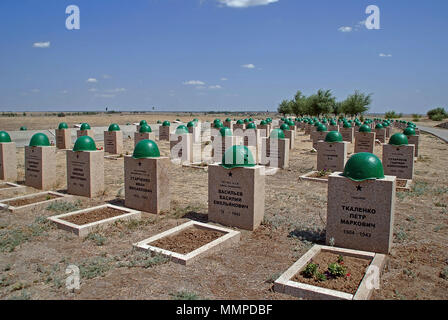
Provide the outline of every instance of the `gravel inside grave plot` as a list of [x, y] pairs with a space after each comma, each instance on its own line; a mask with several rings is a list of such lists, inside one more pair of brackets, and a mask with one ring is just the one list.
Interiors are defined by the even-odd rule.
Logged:
[[23, 199], [14, 200], [5, 202], [6, 205], [17, 207], [23, 206], [31, 204], [50, 200], [58, 198], [61, 196], [57, 196], [52, 194], [44, 194], [46, 195], [41, 195], [29, 198]]
[[226, 234], [227, 233], [213, 230], [194, 227], [190, 227], [174, 235], [165, 237], [156, 241], [149, 243], [149, 245], [174, 252], [181, 254], [186, 254], [191, 252], [213, 241]]
[[351, 294], [355, 294], [365, 274], [367, 267], [371, 264], [371, 259], [363, 258], [357, 258], [349, 256], [343, 256], [342, 266], [346, 267], [346, 275], [341, 277], [334, 278], [329, 274], [327, 272], [329, 264], [338, 263], [338, 259], [339, 255], [331, 252], [321, 252], [309, 262], [307, 264], [311, 263], [318, 264], [318, 271], [326, 276], [328, 280], [322, 281], [318, 281], [315, 277], [309, 278], [305, 277], [302, 273], [306, 266], [299, 271], [291, 280], [294, 281], [307, 284], [334, 290], [345, 292]]
[[404, 180], [398, 179], [396, 181], [396, 187], [406, 187], [407, 181], [408, 180]]
[[127, 214], [127, 212], [113, 208], [107, 207], [98, 209], [69, 216], [67, 216], [60, 219], [77, 225], [83, 225], [103, 220], [122, 215]]
[[309, 177], [313, 178], [317, 178], [324, 179], [328, 180], [328, 177], [334, 172], [328, 171], [324, 173], [318, 172], [316, 172], [309, 176]]

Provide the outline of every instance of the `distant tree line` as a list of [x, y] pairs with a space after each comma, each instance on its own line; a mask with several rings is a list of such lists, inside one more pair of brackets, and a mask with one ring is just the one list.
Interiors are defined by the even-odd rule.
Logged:
[[372, 101], [372, 94], [367, 94], [357, 91], [350, 95], [344, 101], [337, 101], [330, 90], [319, 89], [316, 93], [306, 97], [301, 91], [297, 91], [297, 92], [292, 100], [283, 100], [278, 107], [278, 112], [284, 115], [293, 114], [297, 117], [302, 117], [306, 115], [310, 116], [333, 115], [338, 116], [342, 114], [353, 117], [361, 115], [367, 111]]

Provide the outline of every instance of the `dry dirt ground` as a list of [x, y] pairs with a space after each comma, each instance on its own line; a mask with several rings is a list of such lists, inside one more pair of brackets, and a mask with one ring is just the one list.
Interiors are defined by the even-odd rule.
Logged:
[[[242, 231], [241, 241], [230, 248], [203, 258], [188, 267], [166, 261], [158, 256], [152, 257], [132, 250], [132, 244], [192, 219], [207, 221], [207, 171], [172, 165], [170, 169], [171, 211], [163, 215], [144, 214], [140, 222], [117, 223], [85, 238], [78, 238], [45, 221], [45, 217], [88, 207], [109, 201], [120, 204], [123, 197], [123, 160], [105, 160], [105, 194], [96, 199], [79, 198], [79, 202], [50, 206], [44, 210], [15, 214], [0, 211], [0, 299], [282, 299], [295, 299], [272, 291], [273, 280], [286, 270], [315, 243], [323, 243], [325, 236], [327, 185], [321, 183], [300, 181], [299, 176], [316, 168], [316, 155], [310, 153], [311, 143], [300, 133], [290, 159], [290, 168], [266, 177], [266, 209], [264, 223], [254, 232]], [[416, 163], [414, 184], [411, 192], [397, 192], [393, 247], [378, 290], [373, 295], [372, 299], [448, 299], [448, 175], [447, 166], [448, 145], [424, 133], [421, 138], [420, 157]], [[81, 289], [73, 292], [66, 290], [66, 267], [72, 263], [81, 269]], [[58, 191], [66, 189], [65, 153], [57, 152]], [[17, 149], [19, 167], [19, 182], [24, 180], [24, 148]], [[158, 142], [162, 155], [169, 155], [169, 142]], [[132, 141], [126, 141], [125, 150], [132, 152]], [[375, 153], [381, 157], [381, 147], [376, 147]], [[37, 192], [29, 187], [27, 193]], [[0, 200], [4, 198], [0, 188]], [[445, 278], [441, 277], [445, 269]]]

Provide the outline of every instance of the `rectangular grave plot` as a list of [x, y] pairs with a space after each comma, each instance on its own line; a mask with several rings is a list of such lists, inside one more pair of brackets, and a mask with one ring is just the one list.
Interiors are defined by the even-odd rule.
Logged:
[[12, 198], [6, 199], [0, 201], [0, 208], [6, 209], [12, 212], [17, 212], [33, 208], [40, 207], [46, 207], [52, 202], [63, 200], [71, 199], [72, 196], [59, 193], [58, 192], [48, 191], [49, 192], [44, 192], [26, 195]]
[[[380, 274], [384, 267], [386, 256], [383, 254], [378, 254], [370, 252], [318, 245], [315, 245], [306, 253], [284, 273], [274, 282], [274, 291], [294, 296], [298, 298], [317, 300], [369, 300], [373, 292], [375, 285], [370, 278], [375, 275], [379, 281]], [[320, 253], [325, 254], [334, 254], [334, 257], [341, 255], [353, 265], [359, 265], [357, 269], [352, 270], [356, 274], [351, 285], [352, 289], [350, 293], [327, 288], [338, 286], [335, 284], [329, 284], [328, 280], [311, 284], [297, 281], [301, 277], [300, 272], [313, 260], [319, 260]], [[360, 261], [364, 261], [367, 266], [361, 265]]]
[[9, 182], [2, 182], [4, 183], [0, 183], [0, 198], [6, 199], [16, 197], [21, 194], [23, 194], [26, 190], [26, 186], [24, 186]]
[[87, 235], [97, 228], [106, 226], [119, 220], [122, 221], [127, 221], [133, 219], [141, 219], [141, 212], [139, 211], [113, 205], [109, 204], [105, 204], [87, 209], [80, 210], [60, 215], [50, 217], [47, 219], [57, 224], [58, 228], [71, 232], [81, 237], [83, 237]]
[[316, 182], [324, 183], [328, 183], [328, 176], [332, 174], [332, 172], [330, 171], [326, 172], [325, 174], [318, 171], [312, 171], [299, 177], [302, 180], [306, 180]]
[[[134, 244], [137, 249], [161, 254], [169, 258], [174, 262], [184, 265], [187, 265], [206, 255], [216, 252], [221, 249], [229, 247], [240, 240], [240, 232], [225, 228], [194, 221], [191, 221], [171, 229], [157, 235]], [[192, 240], [197, 237], [201, 240]]]
[[409, 191], [411, 190], [412, 180], [401, 179], [397, 179], [396, 182], [396, 191]]

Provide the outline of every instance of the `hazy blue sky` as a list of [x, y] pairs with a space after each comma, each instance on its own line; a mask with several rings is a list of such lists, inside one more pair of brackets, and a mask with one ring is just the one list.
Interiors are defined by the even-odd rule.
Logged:
[[[393, 109], [402, 112], [424, 112], [435, 106], [447, 106], [448, 90], [447, 42], [448, 22], [448, 0], [419, 1], [399, 0], [376, 1], [348, 0], [110, 0], [0, 0], [0, 110], [102, 110], [106, 107], [118, 110], [149, 110], [154, 106], [159, 110], [274, 110], [282, 99], [289, 98], [299, 89], [308, 95], [320, 88], [329, 89], [341, 100], [356, 89], [374, 94], [371, 112], [382, 112]], [[381, 9], [381, 30], [369, 30], [359, 22], [367, 18], [366, 7], [373, 4]], [[73, 4], [80, 8], [80, 30], [66, 30], [66, 7]]]

